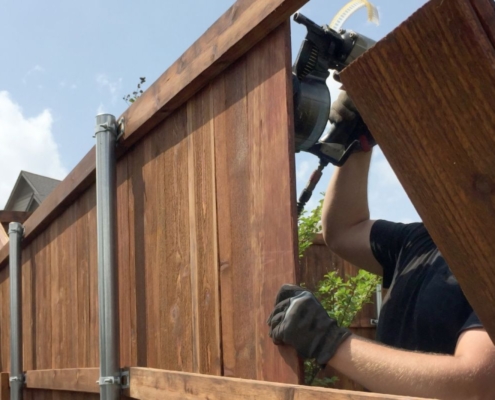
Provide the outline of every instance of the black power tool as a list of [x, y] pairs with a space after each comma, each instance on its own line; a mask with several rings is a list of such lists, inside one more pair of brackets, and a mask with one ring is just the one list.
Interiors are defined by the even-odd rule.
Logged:
[[338, 77], [339, 72], [376, 43], [372, 40], [352, 31], [341, 30], [337, 32], [326, 25], [320, 26], [315, 23], [300, 13], [296, 13], [293, 20], [307, 27], [307, 35], [300, 48], [299, 53], [293, 67], [293, 91], [295, 122], [295, 138], [296, 152], [305, 151], [315, 155], [321, 160], [318, 168], [313, 174], [298, 201], [298, 214], [301, 214], [315, 187], [321, 177], [323, 169], [330, 163], [336, 166], [342, 166], [356, 147], [360, 145], [359, 139], [351, 140], [349, 136], [362, 121], [359, 116], [353, 121], [332, 122], [328, 133], [323, 137], [328, 121], [331, 102], [330, 93], [326, 81], [330, 74], [330, 69], [335, 71], [334, 78]]

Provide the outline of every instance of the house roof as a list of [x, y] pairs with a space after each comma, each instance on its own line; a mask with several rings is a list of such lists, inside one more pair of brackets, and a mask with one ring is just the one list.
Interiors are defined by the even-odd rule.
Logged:
[[9, 210], [9, 208], [13, 202], [16, 197], [15, 194], [20, 182], [23, 180], [28, 183], [28, 184], [33, 190], [34, 199], [35, 199], [39, 205], [51, 192], [61, 181], [47, 177], [25, 171], [21, 171], [7, 202], [5, 206], [5, 210]]

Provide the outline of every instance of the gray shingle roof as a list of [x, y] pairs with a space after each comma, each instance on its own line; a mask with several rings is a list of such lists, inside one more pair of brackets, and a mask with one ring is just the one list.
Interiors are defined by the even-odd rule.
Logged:
[[35, 192], [35, 198], [40, 204], [51, 192], [61, 181], [25, 171], [21, 171], [21, 174], [32, 187]]
[[29, 186], [32, 190], [34, 199], [39, 205], [51, 192], [61, 181], [36, 174], [25, 171], [21, 171], [7, 202], [4, 209], [8, 210], [12, 208], [16, 199], [20, 182], [25, 181]]

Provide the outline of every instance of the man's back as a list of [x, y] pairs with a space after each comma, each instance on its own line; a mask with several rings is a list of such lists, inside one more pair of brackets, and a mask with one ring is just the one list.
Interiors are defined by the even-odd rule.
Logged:
[[454, 354], [458, 337], [464, 330], [482, 326], [465, 297], [457, 281], [451, 272], [447, 264], [422, 223], [402, 224], [379, 220], [374, 223], [370, 236], [371, 247], [374, 255], [383, 268], [384, 287], [390, 290], [384, 300], [377, 331], [377, 340], [385, 344], [398, 348], [431, 353]]

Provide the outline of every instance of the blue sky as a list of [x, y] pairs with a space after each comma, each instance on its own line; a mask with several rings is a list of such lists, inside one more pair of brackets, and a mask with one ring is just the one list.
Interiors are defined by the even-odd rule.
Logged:
[[[36, 0], [14, 1], [2, 0], [1, 5], [3, 17], [0, 27], [0, 51], [3, 61], [0, 65], [0, 168], [2, 175], [0, 182], [0, 208], [4, 205], [21, 169], [61, 179], [71, 170], [95, 143], [93, 136], [95, 115], [102, 111], [119, 116], [128, 106], [121, 97], [134, 90], [140, 76], [147, 77], [146, 88], [153, 82], [225, 11], [233, 4], [233, 0], [183, 0], [178, 2], [153, 0], [133, 1], [119, 0], [74, 2], [58, 0], [42, 2]], [[370, 206], [373, 217], [401, 221], [419, 220], [415, 211], [380, 151], [375, 151], [370, 178]], [[380, 26], [367, 23], [365, 10], [360, 10], [348, 20], [345, 27], [379, 40], [395, 28], [423, 4], [426, 0], [374, 0], [380, 12]], [[348, 0], [312, 0], [300, 11], [319, 24], [327, 23]], [[303, 188], [310, 173], [317, 164], [317, 158], [308, 154], [296, 155], [298, 192]], [[292, 35], [294, 58], [305, 33], [304, 27], [292, 23]], [[317, 190], [318, 194], [325, 190], [333, 168], [328, 168]], [[338, 92], [336, 84], [330, 84], [333, 96]], [[318, 196], [309, 205], [314, 206]]]

